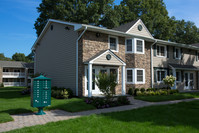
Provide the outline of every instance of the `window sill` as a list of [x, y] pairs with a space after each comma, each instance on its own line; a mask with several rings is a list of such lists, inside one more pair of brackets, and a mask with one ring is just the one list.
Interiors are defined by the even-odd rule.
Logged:
[[145, 82], [137, 82], [134, 84], [145, 84]]
[[113, 52], [118, 52], [118, 50], [115, 50], [109, 49]]
[[165, 56], [157, 56], [159, 55], [155, 56], [155, 57], [162, 58], [168, 58]]
[[133, 82], [126, 82], [126, 84], [136, 84]]

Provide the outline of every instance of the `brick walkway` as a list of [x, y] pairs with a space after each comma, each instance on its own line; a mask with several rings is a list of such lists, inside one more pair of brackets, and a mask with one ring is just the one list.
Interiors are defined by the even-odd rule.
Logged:
[[53, 122], [62, 120], [66, 120], [75, 118], [88, 115], [95, 114], [105, 113], [112, 112], [129, 110], [147, 106], [156, 105], [161, 105], [179, 103], [179, 102], [188, 101], [199, 100], [199, 98], [191, 99], [177, 100], [173, 101], [157, 102], [147, 102], [133, 99], [133, 97], [129, 97], [130, 100], [132, 105], [128, 105], [124, 106], [109, 108], [92, 110], [74, 113], [67, 112], [62, 110], [57, 110], [45, 111], [46, 115], [36, 115], [33, 113], [20, 114], [16, 115], [10, 115], [13, 117], [14, 121], [9, 122], [0, 124], [0, 132], [3, 132], [12, 130], [25, 127], [37, 125], [45, 124], [49, 122]]

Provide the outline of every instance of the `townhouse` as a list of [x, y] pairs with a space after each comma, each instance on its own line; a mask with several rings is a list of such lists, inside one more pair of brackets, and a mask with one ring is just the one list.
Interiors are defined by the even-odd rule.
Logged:
[[199, 47], [192, 45], [180, 44], [157, 39], [153, 37], [144, 24], [141, 19], [139, 19], [113, 29], [108, 29], [84, 24], [80, 24], [50, 19], [40, 35], [33, 45], [32, 49], [35, 54], [35, 63], [34, 65], [35, 73], [45, 73], [48, 77], [52, 78], [52, 85], [62, 87], [71, 88], [77, 96], [89, 96], [101, 94], [100, 90], [94, 81], [99, 73], [113, 73], [117, 74], [117, 80], [118, 84], [116, 88], [116, 94], [126, 94], [126, 93], [130, 87], [137, 88], [156, 88], [165, 87], [161, 80], [167, 75], [173, 75], [177, 77], [177, 80], [173, 89], [178, 89], [182, 90], [189, 89], [189, 90], [198, 88], [198, 68], [199, 64], [197, 51], [199, 50]]
[[0, 84], [3, 84], [4, 87], [17, 86], [30, 86], [31, 84], [31, 78], [30, 76], [34, 74], [34, 67], [33, 63], [28, 63], [17, 61], [0, 61]]

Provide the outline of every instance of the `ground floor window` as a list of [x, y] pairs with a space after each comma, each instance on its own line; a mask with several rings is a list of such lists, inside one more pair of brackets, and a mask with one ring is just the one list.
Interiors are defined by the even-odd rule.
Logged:
[[178, 71], [176, 73], [176, 81], [181, 82], [181, 73], [182, 72]]
[[163, 80], [163, 78], [165, 78], [167, 74], [167, 70], [161, 69], [163, 70], [160, 69], [158, 70], [156, 70], [156, 74], [157, 82], [162, 82]]
[[127, 78], [126, 76], [127, 80], [127, 83], [130, 84], [134, 84], [145, 83], [145, 70], [144, 69], [136, 68], [127, 68], [126, 72]]

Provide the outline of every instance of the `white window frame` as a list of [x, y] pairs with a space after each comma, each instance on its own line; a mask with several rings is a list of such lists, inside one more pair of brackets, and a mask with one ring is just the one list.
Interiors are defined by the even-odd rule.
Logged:
[[115, 38], [116, 40], [116, 50], [112, 50], [111, 48], [111, 51], [116, 52], [120, 51], [119, 50], [119, 46], [118, 41], [119, 43], [118, 38], [119, 37], [109, 35], [108, 38], [108, 49], [110, 49], [110, 38]]
[[[135, 53], [140, 54], [144, 54], [145, 52], [145, 41], [142, 39], [135, 38], [134, 41], [135, 46], [134, 44]], [[142, 41], [143, 52], [142, 50], [142, 52], [138, 52], [137, 49], [137, 40]]]
[[[126, 38], [125, 41], [125, 53], [133, 53], [134, 51], [134, 40], [131, 38]], [[132, 44], [132, 50], [131, 51], [127, 51], [127, 40], [131, 40]]]
[[[141, 68], [126, 68], [126, 83], [129, 84], [145, 84], [145, 69]], [[143, 81], [142, 82], [138, 82], [137, 79], [137, 70], [142, 70], [143, 72]], [[128, 70], [132, 70], [132, 79], [133, 77], [132, 82], [128, 82], [127, 77], [127, 72]]]
[[[157, 83], [163, 83], [163, 81], [158, 81], [158, 71], [165, 71], [165, 78], [167, 76], [167, 70], [166, 69], [158, 69], [156, 70], [156, 81], [157, 81]], [[160, 74], [162, 74], [160, 73]], [[160, 76], [161, 76], [161, 75]]]
[[[176, 82], [181, 82], [182, 78], [181, 80], [181, 71], [176, 71]], [[179, 80], [177, 80], [177, 72], [179, 72]]]
[[[157, 57], [166, 58], [167, 56], [167, 50], [165, 45], [163, 45], [157, 44], [156, 47], [156, 55]], [[161, 48], [160, 47], [164, 47], [165, 56], [158, 55], [158, 52], [157, 47], [159, 46], [160, 49], [158, 50], [161, 51]]]
[[[181, 48], [177, 47], [175, 47], [175, 53], [174, 51], [175, 57], [175, 59], [181, 60]], [[179, 52], [179, 56], [178, 54], [179, 58], [176, 58], [176, 52], [177, 48]]]
[[[134, 74], [135, 76], [134, 72], [134, 68], [126, 68], [126, 83], [129, 84], [134, 84], [135, 77]], [[128, 76], [127, 77], [127, 72], [128, 70], [132, 70], [132, 79], [133, 77], [132, 82], [128, 82], [127, 78]]]
[[[145, 69], [140, 68], [136, 68], [135, 71], [135, 83], [138, 84], [145, 84]], [[138, 70], [142, 70], [143, 72], [143, 81], [141, 82], [137, 81], [137, 72]]]
[[[125, 53], [130, 53], [143, 54], [145, 53], [145, 41], [143, 39], [135, 38], [126, 38], [125, 41]], [[137, 52], [137, 40], [142, 41], [142, 43], [143, 51], [141, 52]], [[127, 51], [127, 40], [132, 40], [132, 51]]]

